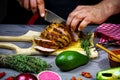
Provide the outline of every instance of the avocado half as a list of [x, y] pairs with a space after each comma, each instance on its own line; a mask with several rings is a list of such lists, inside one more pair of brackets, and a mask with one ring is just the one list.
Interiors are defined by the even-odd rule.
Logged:
[[112, 68], [100, 71], [97, 73], [96, 80], [120, 80], [120, 67], [115, 67], [117, 68]]

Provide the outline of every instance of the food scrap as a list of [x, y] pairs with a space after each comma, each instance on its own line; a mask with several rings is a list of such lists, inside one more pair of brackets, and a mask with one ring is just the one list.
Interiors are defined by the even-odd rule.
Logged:
[[[92, 75], [88, 72], [83, 71], [79, 74], [86, 78], [92, 78]], [[72, 75], [71, 80], [82, 80], [82, 78], [81, 77], [75, 78], [77, 77], [73, 76]]]
[[77, 80], [75, 76], [72, 76], [71, 80]]
[[81, 75], [87, 78], [92, 78], [92, 75], [88, 72], [83, 72], [85, 71], [81, 72]]
[[82, 78], [80, 77], [76, 78], [75, 76], [72, 76], [71, 80], [82, 80]]
[[0, 78], [4, 77], [6, 74], [5, 72], [0, 72]]
[[81, 76], [80, 78], [79, 76], [77, 80], [82, 80]]
[[15, 77], [11, 76], [10, 76], [5, 79], [6, 80], [15, 80]]

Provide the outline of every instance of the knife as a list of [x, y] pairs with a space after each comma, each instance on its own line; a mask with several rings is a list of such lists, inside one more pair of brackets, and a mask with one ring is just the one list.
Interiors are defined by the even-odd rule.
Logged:
[[45, 14], [45, 18], [44, 16], [45, 21], [49, 22], [50, 23], [58, 23], [66, 25], [66, 20], [65, 20], [56, 14], [51, 11], [47, 9], [45, 9], [46, 13]]

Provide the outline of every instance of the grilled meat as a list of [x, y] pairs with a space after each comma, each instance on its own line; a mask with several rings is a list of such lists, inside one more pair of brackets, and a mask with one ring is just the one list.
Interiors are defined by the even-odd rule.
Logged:
[[[37, 49], [41, 51], [45, 51], [46, 49], [46, 52], [48, 48], [48, 52], [52, 52], [53, 51], [59, 48], [62, 48], [68, 46], [69, 44], [72, 40], [71, 34], [67, 28], [62, 24], [53, 23], [49, 25], [48, 25], [45, 30], [42, 31], [40, 36], [38, 37], [40, 38], [35, 38], [36, 45], [37, 43], [39, 47], [40, 45], [39, 49], [37, 46]], [[42, 50], [43, 49], [45, 50]], [[50, 48], [50, 51], [49, 50]]]

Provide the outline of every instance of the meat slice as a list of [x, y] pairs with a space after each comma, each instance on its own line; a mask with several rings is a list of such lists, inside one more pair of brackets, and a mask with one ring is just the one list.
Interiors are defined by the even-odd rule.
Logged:
[[48, 53], [51, 53], [55, 51], [57, 49], [47, 48], [39, 46], [37, 46], [33, 47], [41, 52], [45, 52], [43, 53], [48, 55]]
[[58, 47], [58, 45], [53, 41], [47, 39], [39, 38], [41, 37], [36, 37], [34, 40], [37, 45], [45, 48], [50, 48], [57, 49]]

